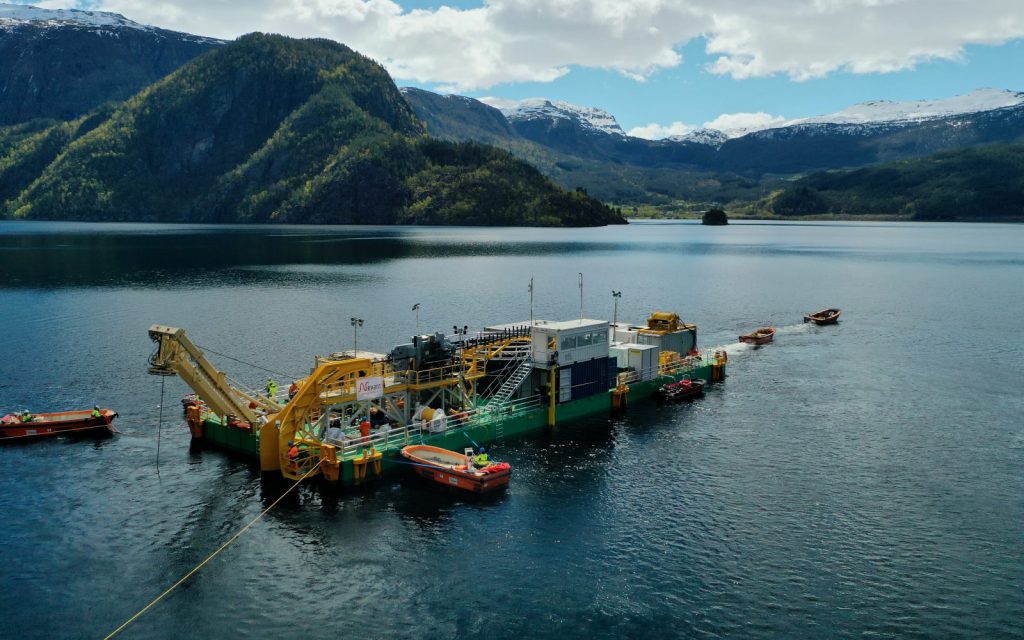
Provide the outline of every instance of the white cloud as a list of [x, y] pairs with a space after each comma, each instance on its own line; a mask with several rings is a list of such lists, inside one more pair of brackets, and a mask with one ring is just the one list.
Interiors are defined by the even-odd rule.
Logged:
[[57, 10], [66, 9], [71, 9], [76, 8], [78, 3], [74, 0], [43, 0], [36, 2], [31, 2], [32, 6], [34, 6], [45, 9]]
[[786, 118], [769, 114], [764, 112], [740, 112], [729, 114], [723, 114], [712, 120], [704, 123], [703, 128], [716, 129], [731, 134], [738, 132], [748, 132], [781, 126], [788, 122]]
[[923, 61], [960, 58], [967, 44], [998, 44], [1024, 36], [1024, 11], [1019, 0], [835, 0], [752, 2], [733, 1], [718, 5], [712, 13], [715, 24], [708, 32], [707, 53], [720, 55], [709, 67], [710, 71], [740, 79], [783, 73], [798, 81], [824, 76], [839, 70], [861, 73], [884, 73], [910, 68]]
[[653, 140], [663, 139], [672, 136], [684, 135], [696, 129], [696, 127], [678, 121], [667, 125], [652, 123], [642, 126], [633, 128], [628, 131], [629, 136]]
[[783, 126], [789, 122], [786, 118], [762, 112], [750, 113], [748, 111], [728, 114], [723, 114], [712, 120], [705, 122], [700, 127], [677, 121], [667, 125], [662, 125], [654, 123], [632, 129], [627, 133], [631, 136], [654, 140], [663, 139], [672, 136], [684, 135], [699, 129], [713, 129], [724, 132], [731, 137], [737, 137], [754, 131]]
[[857, 74], [901, 70], [926, 60], [958, 58], [967, 44], [996, 44], [1024, 36], [1024, 13], [1019, 0], [749, 0], [484, 0], [482, 7], [467, 9], [445, 8], [408, 11], [392, 0], [250, 0], [245, 3], [215, 0], [101, 0], [95, 8], [122, 13], [134, 20], [203, 35], [231, 38], [253, 30], [336, 39], [380, 61], [400, 80], [443, 84], [452, 91], [464, 91], [519, 81], [550, 81], [568, 73], [573, 66], [610, 69], [637, 79], [683, 63], [678, 49], [698, 36], [707, 37], [707, 51], [715, 57], [707, 71], [741, 79], [782, 73], [798, 81], [846, 69]]

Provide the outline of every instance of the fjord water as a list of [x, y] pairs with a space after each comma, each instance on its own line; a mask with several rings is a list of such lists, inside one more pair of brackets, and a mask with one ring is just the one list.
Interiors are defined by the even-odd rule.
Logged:
[[[405, 477], [369, 489], [334, 493], [304, 486], [127, 630], [127, 638], [229, 637], [744, 637], [1000, 638], [1024, 636], [1024, 346], [1024, 226], [909, 224], [734, 224], [725, 228], [666, 222], [584, 230], [327, 227], [208, 227], [0, 222], [0, 409], [60, 410], [101, 404], [118, 410], [120, 435], [105, 440], [62, 440], [0, 448], [0, 536], [4, 559], [0, 579], [0, 636], [14, 638], [97, 638], [109, 633], [256, 517], [280, 491], [243, 459], [190, 448], [177, 400], [186, 390], [178, 378], [167, 379], [160, 431], [161, 379], [146, 376], [150, 323], [184, 326], [217, 364], [255, 387], [267, 374], [238, 360], [294, 376], [308, 371], [313, 356], [352, 347], [351, 316], [363, 318], [358, 347], [383, 352], [415, 331], [415, 302], [423, 331], [528, 319], [527, 283], [534, 277], [536, 317], [565, 320], [579, 315], [578, 273], [584, 273], [584, 315], [611, 318], [613, 290], [622, 290], [618, 318], [639, 322], [652, 310], [673, 310], [699, 326], [702, 347], [729, 346], [729, 379], [692, 405], [635, 404], [622, 419], [601, 416], [539, 436], [497, 444], [491, 452], [516, 468], [507, 494], [478, 502], [442, 494]], [[775, 343], [758, 349], [735, 345], [737, 335], [764, 324], [780, 328]], [[832, 305], [844, 309], [838, 327], [804, 326], [801, 314]]]

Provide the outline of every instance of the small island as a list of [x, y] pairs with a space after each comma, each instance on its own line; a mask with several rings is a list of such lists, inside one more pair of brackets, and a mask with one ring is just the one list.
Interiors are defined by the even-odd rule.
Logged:
[[729, 224], [726, 213], [721, 209], [710, 209], [702, 216], [702, 225], [720, 226]]

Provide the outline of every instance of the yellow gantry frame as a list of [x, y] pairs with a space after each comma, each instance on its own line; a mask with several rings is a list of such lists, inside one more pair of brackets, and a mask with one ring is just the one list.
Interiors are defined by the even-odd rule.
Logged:
[[280, 470], [285, 477], [297, 479], [303, 475], [291, 467], [291, 462], [288, 458], [288, 442], [294, 440], [300, 427], [320, 417], [322, 405], [331, 403], [342, 396], [355, 394], [356, 383], [373, 372], [373, 362], [365, 357], [347, 360], [322, 362], [303, 382], [294, 397], [279, 412], [267, 415], [267, 422], [260, 432], [260, 458], [262, 471]]

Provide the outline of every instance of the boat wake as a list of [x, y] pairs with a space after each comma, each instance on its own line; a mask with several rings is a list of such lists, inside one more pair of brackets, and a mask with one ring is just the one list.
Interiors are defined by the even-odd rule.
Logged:
[[[711, 351], [725, 351], [727, 355], [731, 357], [742, 354], [758, 347], [759, 346], [736, 341], [738, 342], [721, 345], [714, 347]], [[775, 335], [791, 335], [805, 333], [811, 325], [810, 323], [799, 323], [780, 327], [776, 327], [776, 331]]]
[[811, 323], [802, 322], [800, 323], [776, 328], [776, 335], [788, 335], [806, 333], [807, 331], [812, 325]]
[[714, 349], [716, 351], [725, 351], [728, 356], [734, 356], [743, 353], [752, 349], [755, 345], [739, 342], [719, 346]]

